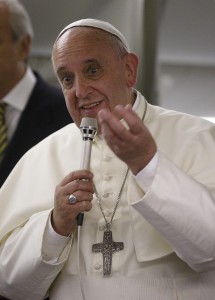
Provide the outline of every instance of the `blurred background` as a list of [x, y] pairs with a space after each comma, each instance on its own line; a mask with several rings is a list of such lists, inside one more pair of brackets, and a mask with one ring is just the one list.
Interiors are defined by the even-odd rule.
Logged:
[[45, 79], [51, 83], [58, 84], [53, 72], [50, 58], [53, 44], [58, 33], [69, 23], [81, 18], [96, 18], [111, 22], [125, 35], [130, 45], [131, 50], [139, 55], [139, 76], [137, 87], [150, 103], [208, 118], [215, 118], [215, 0], [29, 0], [19, 0], [24, 4], [30, 15], [33, 24], [35, 36], [31, 53], [30, 64], [35, 70], [39, 70]]

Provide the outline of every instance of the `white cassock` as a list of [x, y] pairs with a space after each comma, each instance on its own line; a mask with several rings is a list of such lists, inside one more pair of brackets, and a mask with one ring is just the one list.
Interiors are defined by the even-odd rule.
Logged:
[[[101, 253], [92, 253], [92, 244], [102, 242], [105, 222], [95, 198], [91, 211], [86, 213], [81, 231], [80, 244], [80, 258], [83, 283], [86, 300], [108, 300], [112, 299], [135, 300], [209, 300], [215, 299], [215, 234], [215, 128], [213, 124], [199, 118], [167, 110], [148, 104], [144, 121], [155, 139], [158, 147], [158, 162], [154, 178], [146, 190], [147, 182], [142, 182], [139, 174], [135, 177], [129, 172], [112, 225], [113, 241], [124, 242], [124, 250], [114, 253], [112, 257], [112, 272], [109, 278], [103, 277], [103, 259]], [[0, 236], [2, 240], [0, 262], [0, 293], [12, 299], [38, 300], [43, 299], [48, 291], [51, 300], [82, 300], [77, 262], [76, 235], [71, 238], [56, 258], [52, 256], [44, 250], [44, 238], [53, 204], [55, 186], [71, 171], [79, 169], [82, 144], [81, 132], [74, 124], [70, 124], [47, 138], [29, 151], [17, 165], [0, 191]], [[91, 169], [94, 174], [95, 184], [101, 199], [105, 214], [109, 218], [112, 213], [126, 170], [125, 164], [117, 158], [100, 138], [96, 136], [92, 149]], [[141, 118], [145, 108], [144, 99], [138, 92], [135, 109]]]

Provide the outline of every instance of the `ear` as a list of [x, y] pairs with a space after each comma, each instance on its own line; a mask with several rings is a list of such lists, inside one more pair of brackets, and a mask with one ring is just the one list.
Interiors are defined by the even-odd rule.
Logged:
[[126, 80], [128, 87], [132, 87], [136, 84], [137, 78], [138, 61], [138, 57], [133, 53], [127, 53], [124, 57], [125, 62], [126, 74]]
[[25, 61], [27, 60], [30, 52], [31, 42], [32, 41], [30, 36], [28, 35], [27, 35], [23, 37], [21, 41], [19, 41], [19, 56], [20, 60]]

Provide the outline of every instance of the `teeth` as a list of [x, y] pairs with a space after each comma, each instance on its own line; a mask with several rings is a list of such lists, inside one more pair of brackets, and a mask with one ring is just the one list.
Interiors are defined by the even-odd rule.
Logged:
[[97, 103], [89, 104], [91, 105], [83, 106], [84, 110], [85, 109], [91, 108], [96, 106], [100, 103], [98, 101]]

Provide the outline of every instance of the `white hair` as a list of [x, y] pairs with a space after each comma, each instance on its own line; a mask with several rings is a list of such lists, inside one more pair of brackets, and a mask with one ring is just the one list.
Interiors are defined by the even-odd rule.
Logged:
[[0, 0], [0, 6], [1, 4], [6, 6], [10, 14], [10, 23], [12, 35], [15, 41], [16, 40], [21, 40], [24, 36], [29, 35], [32, 39], [34, 35], [33, 29], [30, 17], [29, 17], [28, 13], [23, 5], [17, 0]]

